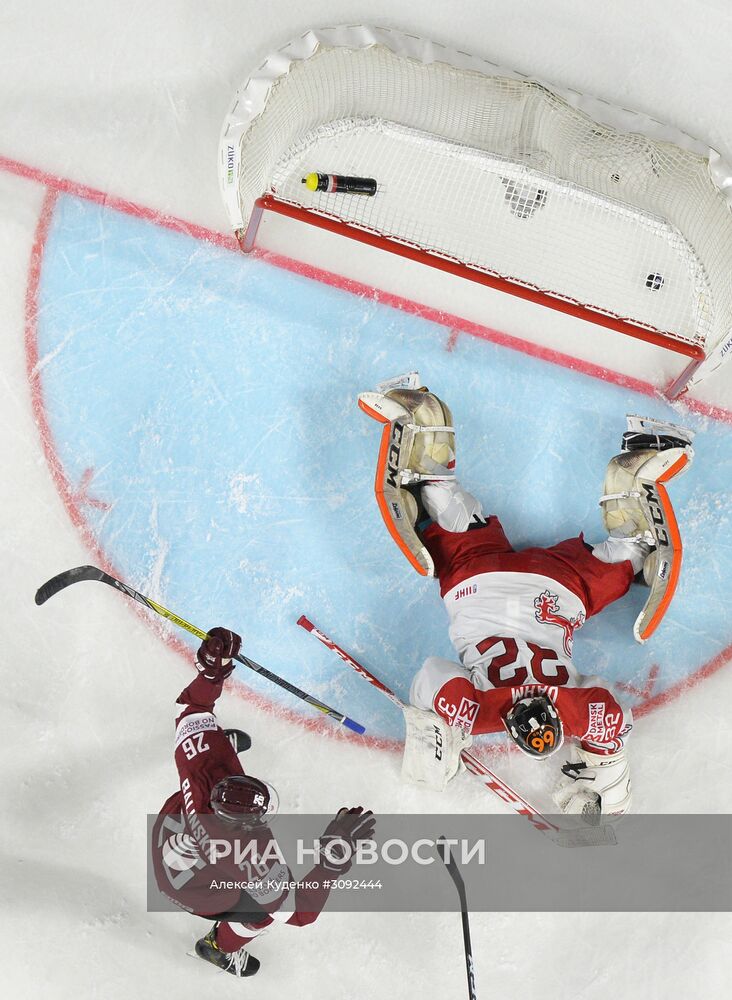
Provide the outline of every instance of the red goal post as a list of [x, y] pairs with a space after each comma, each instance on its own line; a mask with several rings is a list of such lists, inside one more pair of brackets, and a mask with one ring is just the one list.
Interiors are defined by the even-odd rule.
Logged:
[[[719, 155], [688, 136], [655, 121], [572, 92], [557, 90], [464, 53], [388, 29], [353, 26], [308, 32], [264, 61], [241, 89], [223, 128], [220, 152], [220, 182], [229, 217], [243, 250], [253, 249], [264, 212], [367, 246], [373, 257], [353, 262], [348, 276], [382, 288], [385, 268], [374, 265], [373, 253], [386, 250], [414, 263], [430, 265], [454, 283], [467, 279], [487, 293], [507, 293], [534, 313], [505, 312], [503, 294], [479, 300], [437, 281], [429, 284], [434, 297], [444, 291], [473, 308], [470, 318], [566, 354], [597, 360], [609, 370], [623, 369], [616, 357], [625, 354], [632, 372], [673, 398], [719, 367], [732, 345], [732, 173]], [[310, 191], [300, 180], [312, 171], [375, 177], [378, 187], [375, 197]], [[564, 327], [550, 324], [543, 306], [570, 318]], [[404, 292], [390, 268], [388, 291]], [[337, 269], [346, 255], [330, 248]], [[627, 335], [635, 346], [620, 343], [617, 334]]]

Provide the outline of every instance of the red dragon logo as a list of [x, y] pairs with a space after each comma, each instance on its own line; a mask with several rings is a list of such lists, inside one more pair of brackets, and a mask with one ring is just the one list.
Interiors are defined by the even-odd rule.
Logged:
[[574, 631], [581, 628], [585, 621], [585, 615], [581, 611], [575, 618], [567, 618], [559, 613], [559, 597], [547, 590], [539, 595], [533, 602], [536, 609], [535, 617], [537, 621], [557, 626], [563, 630], [563, 648], [566, 655], [571, 656]]

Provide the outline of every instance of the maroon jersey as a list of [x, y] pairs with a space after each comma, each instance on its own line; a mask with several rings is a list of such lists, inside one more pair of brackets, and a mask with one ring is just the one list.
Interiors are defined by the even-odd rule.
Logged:
[[[292, 924], [305, 924], [313, 921], [325, 903], [329, 891], [311, 886], [321, 877], [320, 865], [305, 877], [310, 886], [307, 891], [277, 884], [292, 882], [292, 877], [268, 828], [262, 824], [251, 832], [236, 831], [239, 840], [248, 835], [256, 843], [237, 864], [233, 853], [211, 864], [210, 840], [231, 838], [233, 830], [211, 813], [210, 800], [212, 788], [220, 779], [245, 773], [237, 755], [214, 715], [214, 706], [222, 690], [222, 683], [213, 683], [200, 675], [178, 697], [177, 704], [183, 706], [177, 717], [174, 754], [181, 787], [164, 804], [154, 825], [152, 837], [152, 855], [157, 884], [161, 892], [182, 908], [202, 916], [214, 916], [237, 910], [234, 920], [264, 927], [275, 919]], [[248, 887], [243, 896], [241, 887], [221, 887], [222, 882], [261, 883], [260, 888]]]

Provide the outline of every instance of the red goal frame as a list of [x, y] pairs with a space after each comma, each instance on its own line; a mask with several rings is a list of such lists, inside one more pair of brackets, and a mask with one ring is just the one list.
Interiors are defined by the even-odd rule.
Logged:
[[484, 272], [452, 258], [438, 255], [419, 247], [403, 243], [378, 233], [279, 199], [269, 194], [256, 199], [246, 230], [237, 230], [237, 238], [243, 253], [251, 252], [254, 248], [258, 231], [264, 212], [269, 211], [351, 239], [442, 271], [515, 296], [662, 348], [689, 359], [683, 370], [663, 392], [668, 399], [675, 399], [682, 395], [688, 382], [707, 356], [701, 346], [684, 342], [617, 317], [590, 309], [578, 302], [555, 297], [539, 289], [524, 285]]

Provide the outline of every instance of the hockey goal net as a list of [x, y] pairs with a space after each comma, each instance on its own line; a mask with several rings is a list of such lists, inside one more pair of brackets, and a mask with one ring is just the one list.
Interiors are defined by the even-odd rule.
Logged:
[[[586, 337], [598, 326], [652, 345], [678, 361], [670, 383], [665, 365], [659, 365], [667, 395], [674, 396], [720, 364], [732, 340], [732, 220], [729, 175], [721, 157], [687, 136], [655, 121], [576, 94], [560, 91], [468, 55], [384, 28], [349, 27], [309, 32], [265, 61], [242, 88], [224, 126], [220, 153], [221, 185], [229, 214], [243, 250], [253, 249], [262, 213], [269, 209], [587, 321]], [[301, 180], [312, 171], [373, 177], [379, 186], [374, 197], [311, 191]]]

